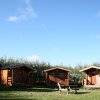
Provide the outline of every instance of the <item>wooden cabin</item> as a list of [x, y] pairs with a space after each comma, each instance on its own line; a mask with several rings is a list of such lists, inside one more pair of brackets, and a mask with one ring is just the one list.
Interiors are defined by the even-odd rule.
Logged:
[[1, 80], [0, 80], [2, 85], [13, 86], [28, 86], [32, 85], [32, 82], [30, 77], [30, 73], [33, 73], [34, 71], [33, 67], [29, 65], [21, 64], [19, 65], [5, 66], [1, 67]]
[[49, 68], [51, 69], [44, 70], [46, 79], [46, 85], [49, 86], [56, 86], [58, 82], [59, 84], [60, 82], [60, 84], [65, 86], [69, 85], [69, 73], [70, 71], [66, 69], [59, 67], [55, 67], [53, 68]]
[[[100, 86], [100, 67], [92, 66], [90, 66], [90, 67], [82, 69], [82, 70], [79, 71], [82, 72], [82, 83], [84, 86], [89, 85], [95, 85]], [[84, 76], [85, 73], [85, 78]]]

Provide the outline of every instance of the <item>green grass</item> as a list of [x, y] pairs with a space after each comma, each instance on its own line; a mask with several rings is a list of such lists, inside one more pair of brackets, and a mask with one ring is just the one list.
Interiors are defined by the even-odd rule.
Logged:
[[3, 99], [25, 99], [40, 100], [100, 100], [100, 89], [91, 90], [87, 90], [83, 89], [78, 90], [78, 93], [77, 94], [73, 93], [69, 94], [63, 93], [60, 94], [58, 90], [56, 89], [45, 88], [44, 86], [44, 88], [38, 87], [24, 89], [22, 88], [23, 89], [19, 88], [21, 89], [17, 88], [13, 88], [9, 87], [7, 88], [1, 87], [0, 90], [0, 100]]

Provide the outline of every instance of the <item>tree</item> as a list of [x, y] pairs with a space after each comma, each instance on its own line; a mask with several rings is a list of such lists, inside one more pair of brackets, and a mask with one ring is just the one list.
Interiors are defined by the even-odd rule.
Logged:
[[45, 76], [43, 71], [46, 69], [50, 68], [52, 66], [48, 63], [42, 62], [43, 63], [36, 62], [33, 64], [35, 71], [34, 76], [34, 80], [36, 84], [44, 84], [45, 82]]

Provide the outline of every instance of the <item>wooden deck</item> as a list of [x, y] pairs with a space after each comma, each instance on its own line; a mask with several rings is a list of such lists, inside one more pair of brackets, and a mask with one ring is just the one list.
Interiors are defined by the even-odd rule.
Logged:
[[91, 89], [99, 89], [100, 87], [100, 85], [85, 85], [84, 88]]

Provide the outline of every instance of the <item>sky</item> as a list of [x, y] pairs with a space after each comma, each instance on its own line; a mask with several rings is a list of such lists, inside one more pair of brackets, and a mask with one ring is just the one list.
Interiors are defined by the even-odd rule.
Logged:
[[0, 0], [0, 57], [4, 57], [21, 58], [26, 59], [30, 61], [37, 61], [35, 60], [41, 61], [48, 62], [53, 65], [57, 65], [61, 64], [66, 65], [89, 64], [91, 64], [95, 62], [99, 62], [100, 64], [100, 0]]

